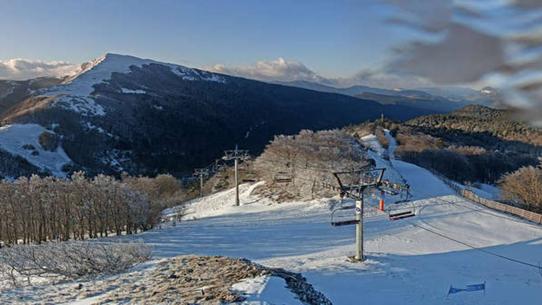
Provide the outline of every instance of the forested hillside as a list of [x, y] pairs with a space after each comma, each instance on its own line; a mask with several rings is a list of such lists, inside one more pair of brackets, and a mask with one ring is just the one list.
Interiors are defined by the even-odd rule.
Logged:
[[534, 145], [542, 145], [542, 130], [532, 127], [527, 124], [515, 119], [513, 112], [509, 110], [493, 109], [488, 107], [477, 105], [470, 105], [452, 113], [446, 114], [431, 115], [418, 117], [410, 120], [405, 123], [406, 126], [411, 126], [435, 136], [449, 137], [450, 131], [454, 130], [453, 135], [457, 135], [455, 141], [462, 141], [458, 135], [462, 131], [466, 136], [477, 137], [482, 141], [485, 139], [489, 142], [496, 138], [501, 141], [512, 141]]
[[382, 130], [387, 127], [396, 138], [398, 143], [396, 155], [402, 159], [436, 171], [455, 181], [464, 182], [476, 182], [497, 183], [505, 173], [514, 171], [524, 166], [533, 166], [539, 163], [538, 157], [542, 155], [542, 131], [514, 119], [511, 111], [494, 109], [482, 106], [468, 106], [453, 113], [424, 116], [409, 120], [403, 123], [398, 123], [390, 121], [369, 123], [347, 128], [350, 132], [361, 136], [368, 133], [375, 133], [384, 145], [386, 141]]

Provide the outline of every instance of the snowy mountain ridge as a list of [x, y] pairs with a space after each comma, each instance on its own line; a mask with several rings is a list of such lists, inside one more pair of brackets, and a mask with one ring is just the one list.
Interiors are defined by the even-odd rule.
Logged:
[[[144, 59], [133, 56], [108, 53], [81, 65], [80, 70], [73, 75], [69, 76], [58, 85], [39, 91], [37, 96], [55, 97], [54, 106], [59, 106], [86, 116], [101, 116], [105, 115], [105, 110], [98, 104], [96, 104], [93, 95], [96, 85], [106, 82], [111, 79], [113, 73], [129, 73], [134, 68], [140, 68], [146, 65], [159, 65], [169, 67], [172, 73], [184, 80], [195, 81], [206, 81], [225, 82], [224, 78], [216, 74], [204, 71], [200, 71], [175, 64], [165, 63], [149, 59]], [[121, 89], [121, 93], [126, 93], [141, 92], [142, 90]]]

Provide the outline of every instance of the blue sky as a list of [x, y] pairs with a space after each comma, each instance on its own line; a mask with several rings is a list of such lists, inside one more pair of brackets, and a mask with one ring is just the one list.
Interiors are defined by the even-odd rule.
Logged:
[[375, 67], [381, 64], [388, 58], [390, 49], [406, 38], [407, 34], [387, 25], [383, 21], [391, 9], [375, 0], [296, 1], [274, 0], [269, 1], [247, 0], [224, 1], [216, 0], [179, 1], [167, 0], [141, 1], [137, 0], [91, 0], [81, 1], [59, 0], [0, 0], [0, 60], [15, 58], [50, 61], [59, 60], [80, 63], [108, 52], [127, 54], [198, 67], [206, 67], [218, 64], [229, 66], [249, 65], [261, 60], [273, 60], [280, 57], [301, 62], [319, 74], [329, 77], [350, 76], [363, 69]]

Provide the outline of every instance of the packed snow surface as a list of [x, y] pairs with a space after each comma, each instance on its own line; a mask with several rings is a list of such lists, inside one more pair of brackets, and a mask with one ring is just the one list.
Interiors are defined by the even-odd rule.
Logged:
[[[180, 252], [187, 253], [216, 254], [245, 257], [266, 265], [285, 268], [303, 273], [312, 284], [336, 304], [526, 304], [540, 304], [542, 277], [538, 267], [542, 262], [542, 227], [486, 208], [459, 197], [443, 182], [428, 171], [415, 165], [394, 159], [392, 150], [389, 161], [381, 158], [382, 148], [369, 138], [376, 151], [372, 153], [379, 165], [386, 166], [389, 177], [403, 178], [411, 185], [414, 201], [403, 204], [392, 204], [393, 198], [388, 198], [387, 208], [394, 210], [413, 210], [416, 217], [390, 222], [386, 213], [375, 210], [378, 198], [371, 198], [365, 216], [365, 250], [369, 260], [362, 264], [349, 263], [345, 258], [354, 252], [354, 228], [350, 226], [334, 228], [329, 225], [330, 202], [323, 199], [312, 202], [294, 202], [271, 206], [266, 200], [250, 195], [250, 185], [242, 185], [241, 207], [234, 207], [232, 189], [191, 202], [185, 218], [194, 220], [182, 222], [175, 227], [142, 235], [143, 239], [155, 246], [156, 255], [164, 258]], [[449, 286], [459, 287], [485, 282], [486, 292], [464, 292], [447, 296]], [[391, 150], [396, 146], [393, 141], [390, 145]]]
[[300, 305], [304, 304], [295, 298], [294, 294], [287, 290], [285, 281], [281, 278], [270, 276], [258, 276], [260, 277], [246, 279], [232, 286], [232, 289], [237, 292], [246, 297], [246, 301], [239, 303], [243, 305], [272, 305], [277, 304]]
[[13, 124], [0, 127], [0, 148], [12, 154], [21, 156], [34, 165], [40, 168], [49, 170], [56, 176], [66, 176], [62, 169], [63, 166], [71, 161], [60, 145], [55, 151], [45, 151], [39, 142], [39, 136], [44, 132], [52, 132], [37, 124]]

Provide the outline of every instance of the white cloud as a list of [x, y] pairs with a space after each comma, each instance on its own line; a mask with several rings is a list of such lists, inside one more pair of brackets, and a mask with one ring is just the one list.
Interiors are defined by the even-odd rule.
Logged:
[[299, 61], [291, 61], [280, 57], [276, 59], [268, 61], [259, 61], [253, 65], [237, 67], [228, 67], [220, 64], [212, 67], [209, 69], [215, 72], [238, 76], [265, 81], [272, 82], [307, 81], [338, 87], [347, 87], [357, 85], [362, 85], [383, 88], [411, 88], [431, 85], [431, 83], [421, 77], [413, 76], [405, 74], [396, 74], [377, 69], [371, 70], [363, 70], [356, 74], [350, 77], [332, 78], [327, 78], [318, 74]]
[[261, 80], [264, 81], [281, 81], [285, 82], [302, 80], [319, 82], [324, 80], [324, 78], [308, 68], [303, 63], [296, 61], [291, 61], [280, 57], [276, 59], [268, 61], [259, 61], [254, 64], [255, 65], [235, 67], [227, 67], [221, 64], [211, 67], [211, 70], [215, 72], [238, 76]]
[[359, 72], [351, 77], [334, 79], [335, 86], [341, 87], [345, 87], [358, 85], [362, 85], [371, 87], [392, 89], [399, 88], [417, 88], [431, 86], [434, 84], [425, 78], [409, 74], [401, 74], [388, 72], [380, 69], [375, 69], [373, 70], [367, 69]]
[[57, 61], [46, 62], [37, 60], [30, 60], [17, 58], [3, 61], [0, 61], [0, 79], [20, 80], [46, 76], [60, 77], [72, 74], [79, 69], [79, 65], [75, 65], [67, 62]]

